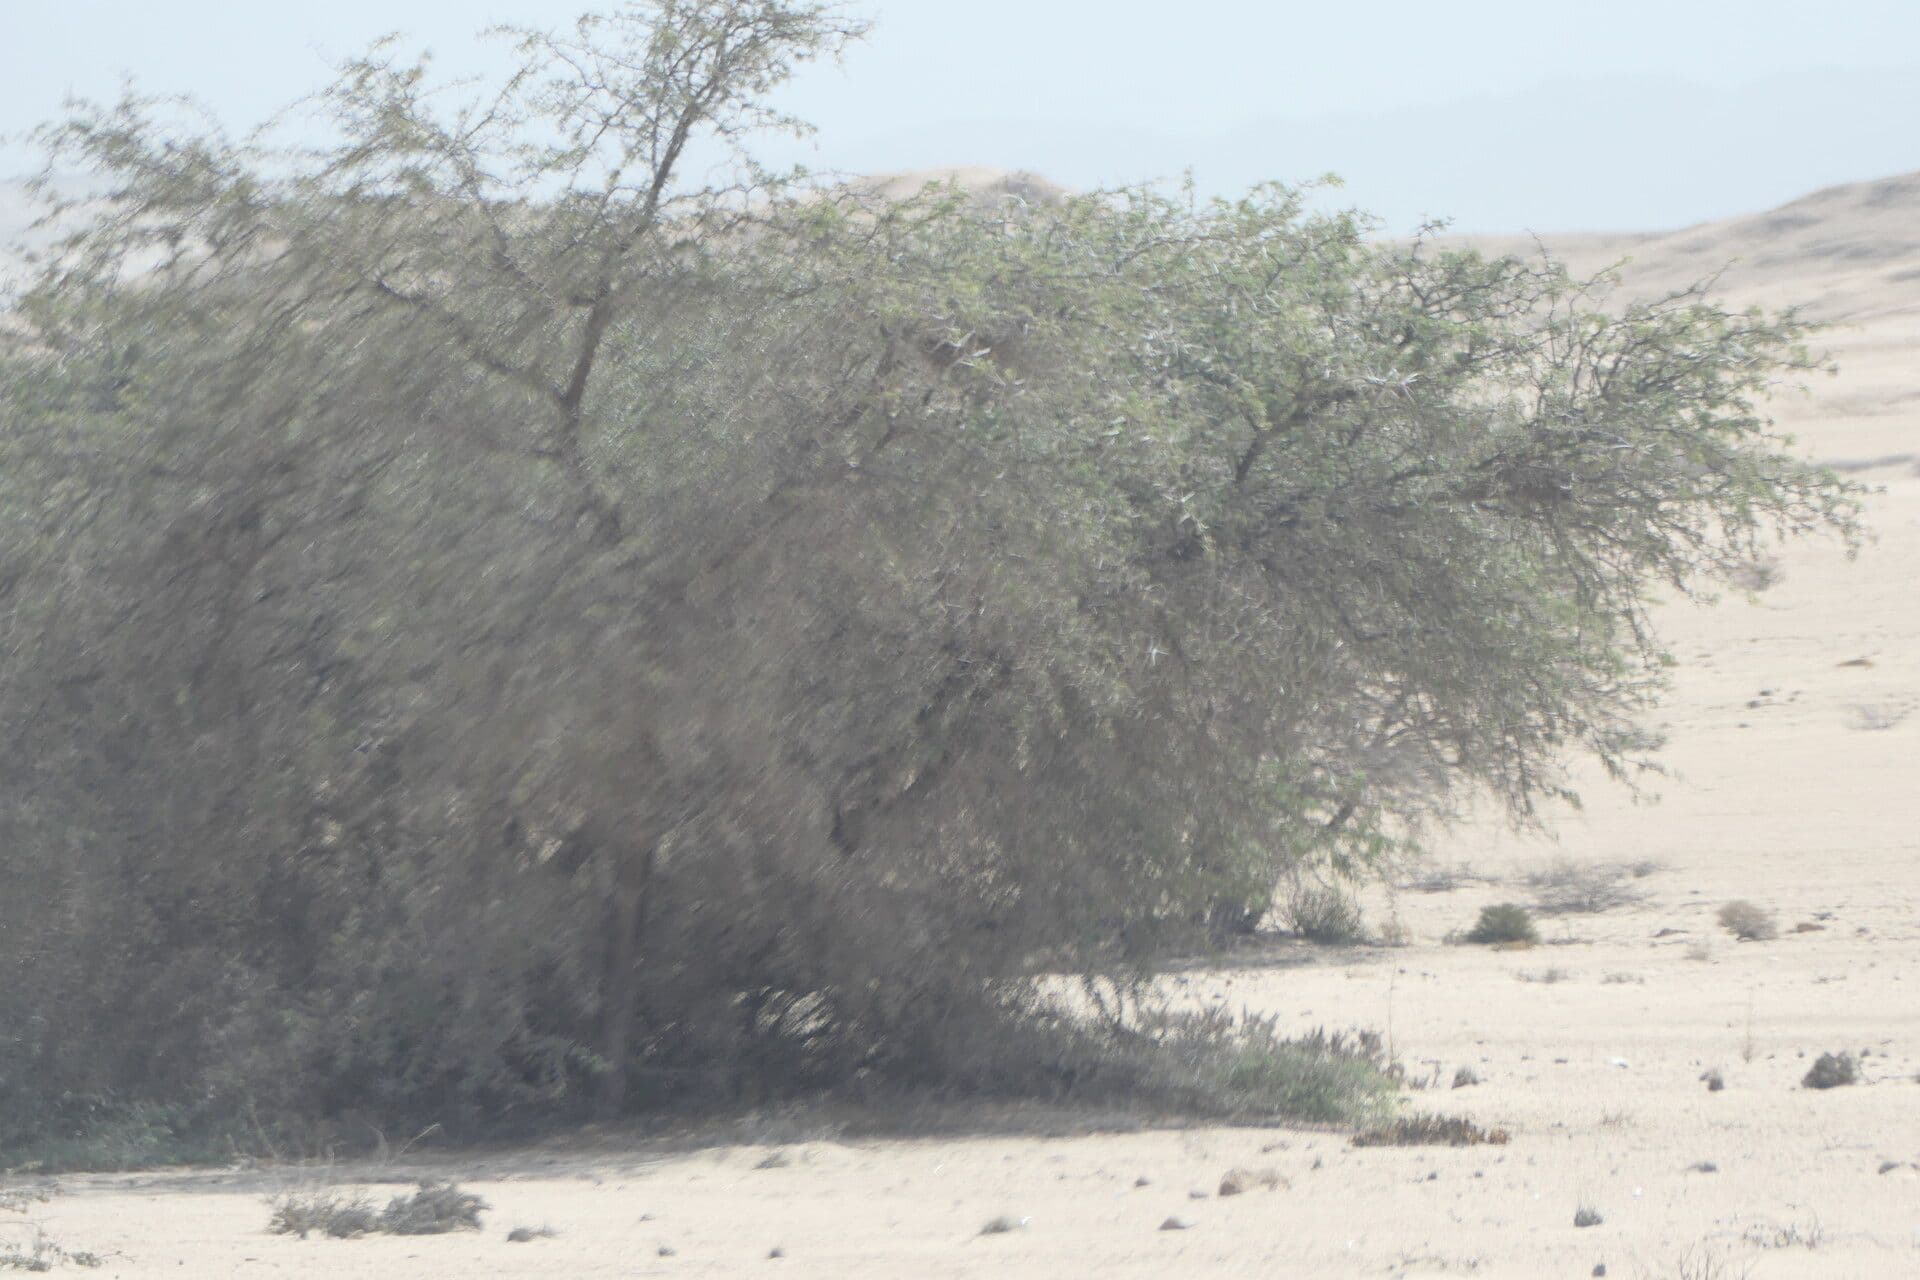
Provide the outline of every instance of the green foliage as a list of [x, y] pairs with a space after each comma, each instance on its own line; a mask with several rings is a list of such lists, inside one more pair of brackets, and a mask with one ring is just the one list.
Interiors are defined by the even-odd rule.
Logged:
[[1524, 906], [1512, 903], [1488, 905], [1482, 909], [1474, 926], [1465, 936], [1466, 942], [1486, 945], [1506, 943], [1538, 943], [1538, 934], [1530, 915]]
[[[1220, 915], [1255, 911], [1286, 874], [1362, 874], [1482, 791], [1527, 821], [1581, 752], [1627, 778], [1652, 746], [1638, 724], [1665, 670], [1646, 610], [1654, 586], [1722, 582], [1773, 532], [1853, 531], [1855, 490], [1788, 453], [1756, 406], [1775, 381], [1813, 367], [1798, 318], [1724, 312], [1701, 291], [1627, 302], [1551, 263], [1375, 243], [1356, 214], [1315, 215], [1282, 186], [1211, 204], [1156, 190], [989, 199], [938, 187], [896, 203], [760, 172], [746, 151], [785, 75], [860, 33], [827, 7], [776, 0], [661, 0], [519, 40], [522, 72], [459, 108], [388, 48], [349, 63], [325, 96], [341, 136], [325, 157], [223, 139], [139, 99], [80, 109], [43, 139], [110, 189], [0, 326], [0, 585], [0, 837], [10, 879], [0, 904], [0, 1148], [44, 1137], [62, 1096], [94, 1099], [101, 1117], [165, 1106], [178, 1141], [562, 1114], [885, 1084], [1008, 1093], [1091, 1088], [1065, 1049], [1147, 1089], [1175, 1088], [1118, 1045], [1063, 1025], [1037, 998], [1048, 972], [1140, 980], [1151, 958]], [[1302, 1064], [1267, 1052], [1229, 1069], [1171, 1051], [1189, 1098], [1273, 1094]]]
[[1352, 1035], [1317, 1030], [1305, 1037], [1283, 1037], [1272, 1020], [1249, 1016], [1237, 1022], [1216, 1010], [1182, 1017], [1164, 1016], [1149, 1025], [1152, 1053], [1137, 1060], [1142, 1077], [1128, 1082], [1119, 1097], [1163, 1101], [1198, 1115], [1280, 1118], [1307, 1123], [1370, 1124], [1382, 1117], [1392, 1105], [1397, 1090], [1377, 1036], [1367, 1033]]

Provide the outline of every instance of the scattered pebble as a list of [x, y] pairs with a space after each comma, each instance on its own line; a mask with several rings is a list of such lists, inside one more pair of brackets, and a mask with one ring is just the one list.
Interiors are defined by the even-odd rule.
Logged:
[[1162, 1222], [1158, 1230], [1163, 1231], [1182, 1231], [1190, 1229], [1195, 1225], [1191, 1220], [1177, 1216], [1170, 1216]]

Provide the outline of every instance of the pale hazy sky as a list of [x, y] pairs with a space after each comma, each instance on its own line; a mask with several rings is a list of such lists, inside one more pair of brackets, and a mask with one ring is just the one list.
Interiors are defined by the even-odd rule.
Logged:
[[[874, 35], [840, 66], [807, 69], [786, 102], [821, 128], [811, 149], [781, 154], [823, 168], [866, 170], [984, 163], [1033, 168], [1074, 186], [1176, 176], [1189, 164], [1206, 190], [1232, 190], [1263, 177], [1299, 180], [1335, 169], [1350, 181], [1344, 197], [1401, 227], [1426, 214], [1453, 215], [1464, 229], [1661, 228], [1773, 205], [1823, 185], [1920, 169], [1920, 0], [1241, 0], [856, 0], [848, 8], [879, 20]], [[22, 130], [58, 111], [67, 93], [110, 97], [126, 72], [146, 91], [194, 93], [231, 125], [246, 127], [327, 78], [328, 62], [395, 28], [409, 32], [452, 70], [485, 65], [470, 36], [492, 21], [561, 26], [584, 4], [580, 0], [0, 0], [0, 134]], [[31, 168], [31, 152], [0, 144], [0, 176]]]

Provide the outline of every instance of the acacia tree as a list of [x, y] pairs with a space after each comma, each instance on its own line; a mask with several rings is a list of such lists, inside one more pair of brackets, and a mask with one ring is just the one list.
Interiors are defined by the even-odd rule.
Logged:
[[[1356, 215], [1312, 215], [1283, 187], [1206, 205], [1149, 191], [992, 199], [939, 188], [896, 203], [774, 179], [744, 149], [788, 72], [860, 33], [827, 7], [779, 0], [661, 0], [517, 38], [523, 66], [493, 93], [442, 111], [423, 68], [376, 50], [325, 93], [341, 137], [329, 151], [283, 152], [171, 127], [138, 100], [78, 114], [46, 138], [101, 171], [111, 190], [16, 308], [6, 401], [9, 596], [0, 714], [22, 749], [9, 761], [7, 943], [38, 966], [9, 1009], [0, 1110], [46, 1106], [45, 1080], [72, 1096], [172, 1101], [291, 1117], [492, 1112], [596, 1089], [609, 1111], [660, 1098], [881, 1079], [979, 1088], [1087, 1086], [1086, 1048], [1040, 999], [1049, 969], [1129, 975], [1223, 904], [1254, 902], [1288, 869], [1367, 867], [1480, 788], [1527, 820], [1582, 751], [1624, 776], [1647, 757], [1638, 718], [1660, 685], [1649, 593], [1721, 578], [1768, 532], [1853, 527], [1852, 490], [1787, 453], [1754, 405], [1777, 377], [1812, 367], [1795, 318], [1727, 314], [1698, 291], [1623, 305], [1553, 265], [1370, 242]], [[151, 1022], [141, 1053], [98, 1050]]]

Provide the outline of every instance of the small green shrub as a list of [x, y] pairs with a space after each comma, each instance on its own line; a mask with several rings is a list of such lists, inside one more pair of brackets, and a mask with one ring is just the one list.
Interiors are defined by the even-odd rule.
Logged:
[[1538, 934], [1531, 917], [1525, 907], [1514, 903], [1499, 903], [1483, 908], [1474, 927], [1465, 937], [1469, 943], [1488, 945], [1504, 943], [1517, 943], [1532, 944], [1538, 942]]
[[1389, 1074], [1380, 1036], [1367, 1031], [1348, 1034], [1317, 1029], [1302, 1037], [1285, 1037], [1274, 1019], [1249, 1015], [1237, 1020], [1225, 1009], [1191, 1013], [1157, 1012], [1142, 1025], [1151, 1053], [1126, 1052], [1105, 1062], [1098, 1074], [1110, 1086], [1124, 1082], [1120, 1095], [1156, 1099], [1192, 1112], [1219, 1116], [1282, 1117], [1310, 1123], [1363, 1123], [1384, 1115], [1398, 1086]]
[[1774, 914], [1747, 900], [1733, 900], [1720, 907], [1717, 917], [1719, 923], [1741, 940], [1772, 940], [1778, 936], [1778, 926]]

